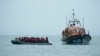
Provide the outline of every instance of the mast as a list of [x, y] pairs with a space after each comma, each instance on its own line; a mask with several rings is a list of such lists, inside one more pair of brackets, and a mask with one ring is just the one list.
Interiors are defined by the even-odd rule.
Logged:
[[72, 12], [73, 16], [73, 20], [74, 18], [74, 14], [75, 16], [74, 10], [73, 8], [73, 14]]

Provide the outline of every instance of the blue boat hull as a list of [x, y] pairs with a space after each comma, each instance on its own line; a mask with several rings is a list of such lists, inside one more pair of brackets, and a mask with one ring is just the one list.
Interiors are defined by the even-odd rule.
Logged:
[[69, 37], [66, 39], [61, 41], [65, 42], [63, 43], [66, 44], [89, 44], [90, 40], [91, 40], [91, 36], [89, 35], [77, 35]]

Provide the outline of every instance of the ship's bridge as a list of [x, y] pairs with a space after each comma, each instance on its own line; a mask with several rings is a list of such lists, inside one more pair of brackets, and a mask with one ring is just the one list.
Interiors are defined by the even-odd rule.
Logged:
[[75, 26], [81, 26], [81, 24], [79, 20], [77, 19], [72, 19], [74, 20], [69, 20], [68, 27], [69, 25], [69, 27], [74, 25]]

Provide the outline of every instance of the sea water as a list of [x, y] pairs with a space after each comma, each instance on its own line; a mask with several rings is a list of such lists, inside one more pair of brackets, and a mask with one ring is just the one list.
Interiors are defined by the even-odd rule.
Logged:
[[49, 40], [49, 42], [50, 42], [54, 45], [13, 45], [11, 42], [11, 40], [15, 38], [15, 37], [19, 37], [18, 36], [14, 36], [10, 35], [12, 36], [8, 35], [0, 35], [0, 56], [100, 56], [100, 36], [92, 36], [92, 40], [90, 41], [89, 45], [64, 45], [61, 40], [61, 36], [60, 35], [56, 36], [57, 35], [53, 36], [48, 36]]

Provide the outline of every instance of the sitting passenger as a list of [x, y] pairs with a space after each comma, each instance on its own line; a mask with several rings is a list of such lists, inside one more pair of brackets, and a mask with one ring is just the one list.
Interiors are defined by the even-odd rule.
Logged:
[[41, 43], [44, 43], [45, 41], [45, 40], [42, 36], [41, 38]]

